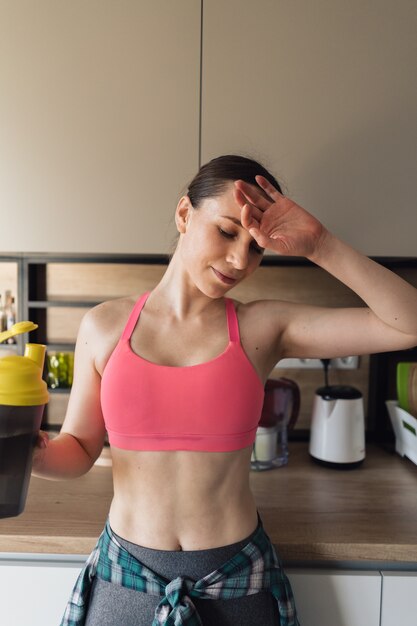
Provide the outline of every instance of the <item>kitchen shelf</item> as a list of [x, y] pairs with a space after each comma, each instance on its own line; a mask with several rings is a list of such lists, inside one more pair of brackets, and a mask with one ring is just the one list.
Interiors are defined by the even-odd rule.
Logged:
[[47, 351], [66, 352], [74, 351], [75, 349], [75, 343], [69, 342], [71, 343], [63, 342], [51, 342], [47, 344]]
[[40, 301], [32, 300], [28, 301], [28, 309], [39, 309], [53, 307], [78, 308], [87, 308], [92, 307], [99, 304], [104, 301], [104, 297], [103, 299], [93, 300], [63, 300], [59, 299], [51, 300], [38, 300]]

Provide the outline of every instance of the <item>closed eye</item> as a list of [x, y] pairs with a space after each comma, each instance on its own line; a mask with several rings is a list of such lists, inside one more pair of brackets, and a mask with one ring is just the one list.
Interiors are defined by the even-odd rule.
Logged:
[[[229, 233], [220, 228], [219, 229], [220, 234], [226, 238], [231, 239], [235, 237], [235, 234], [231, 233]], [[260, 247], [255, 243], [251, 246], [253, 251], [254, 251], [258, 254], [263, 254], [264, 250], [265, 249]]]
[[224, 237], [228, 238], [232, 238], [236, 235], [227, 232], [220, 228], [219, 227], [219, 231]]

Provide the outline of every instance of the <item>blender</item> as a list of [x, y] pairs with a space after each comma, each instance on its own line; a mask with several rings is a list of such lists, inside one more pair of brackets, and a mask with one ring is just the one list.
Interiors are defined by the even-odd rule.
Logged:
[[295, 381], [282, 377], [278, 379], [267, 379], [265, 386], [265, 395], [262, 411], [251, 456], [251, 470], [260, 471], [280, 467], [288, 463], [288, 431], [294, 427], [298, 417], [300, 406], [300, 390]]

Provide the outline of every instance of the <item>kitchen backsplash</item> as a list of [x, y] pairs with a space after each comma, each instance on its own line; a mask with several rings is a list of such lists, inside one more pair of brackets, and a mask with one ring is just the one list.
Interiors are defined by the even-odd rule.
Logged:
[[[230, 296], [244, 302], [259, 298], [281, 299], [327, 306], [361, 306], [361, 301], [355, 294], [318, 267], [289, 266], [271, 267], [265, 266], [258, 269], [255, 274], [229, 292]], [[158, 265], [113, 265], [87, 264], [79, 266], [75, 273], [73, 266], [66, 264], [49, 264], [48, 269], [47, 280], [49, 299], [61, 299], [70, 296], [75, 299], [80, 298], [102, 299], [140, 293], [153, 287], [163, 274], [165, 267]], [[296, 427], [298, 429], [308, 429], [310, 425], [311, 408], [315, 389], [323, 383], [323, 373], [319, 370], [291, 369], [276, 368], [271, 374], [272, 379], [282, 376], [294, 379], [300, 385], [302, 396], [300, 415]], [[57, 342], [75, 340], [79, 324], [85, 309], [57, 308], [48, 309], [47, 325], [49, 341]], [[331, 382], [335, 384], [349, 384], [359, 388], [363, 394], [366, 408], [369, 373], [369, 357], [361, 357], [358, 370], [331, 370], [329, 374]], [[65, 407], [65, 396], [55, 394], [50, 407], [50, 415], [63, 415]]]
[[[47, 267], [47, 299], [52, 300], [84, 300], [94, 302], [132, 294], [136, 295], [153, 288], [165, 271], [165, 265], [94, 263], [50, 263]], [[316, 266], [291, 265], [283, 266], [262, 266], [252, 276], [229, 292], [230, 296], [244, 302], [262, 298], [287, 300], [331, 307], [364, 305], [353, 292], [327, 273]], [[271, 374], [272, 378], [286, 377], [295, 380], [301, 388], [301, 409], [296, 429], [309, 429], [314, 391], [324, 383], [322, 370], [288, 369], [277, 367]], [[85, 307], [70, 307], [61, 306], [47, 308], [48, 343], [75, 342], [81, 318], [86, 311]], [[369, 376], [369, 356], [361, 356], [357, 370], [329, 370], [330, 384], [348, 384], [359, 388], [364, 396], [365, 412], [367, 407]], [[55, 424], [61, 424], [65, 414], [68, 394], [52, 394], [48, 412], [48, 421]], [[0, 263], [0, 290], [7, 288], [16, 291], [17, 277], [12, 263]], [[397, 272], [417, 287], [417, 268], [409, 267]]]

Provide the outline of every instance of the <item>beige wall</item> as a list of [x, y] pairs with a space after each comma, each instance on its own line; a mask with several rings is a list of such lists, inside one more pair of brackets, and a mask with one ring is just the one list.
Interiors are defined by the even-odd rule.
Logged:
[[194, 0], [154, 0], [146, 2], [134, 0], [0, 0], [0, 216], [0, 252], [163, 252], [169, 248], [174, 232], [173, 215], [178, 197], [198, 166], [200, 35], [200, 4]]
[[202, 131], [202, 154], [204, 162], [219, 153], [236, 151], [252, 154], [268, 164], [284, 185], [285, 193], [313, 212], [334, 232], [368, 255], [417, 256], [417, 196], [414, 183], [417, 169], [417, 5], [415, 0], [318, 0], [277, 1], [271, 0], [211, 0], [204, 4], [204, 77]]
[[[0, 0], [0, 252], [167, 252], [174, 233], [172, 217], [177, 200], [197, 168], [200, 154], [203, 162], [222, 152], [248, 152], [266, 162], [282, 181], [288, 193], [316, 214], [335, 232], [366, 253], [377, 255], [416, 255], [417, 219], [415, 185], [417, 130], [417, 36], [417, 6], [414, 0], [346, 0], [342, 1], [208, 0], [205, 4], [201, 31], [201, 3], [196, 0], [36, 0]], [[202, 75], [200, 71], [200, 38], [203, 43]], [[200, 77], [203, 83], [200, 115]], [[14, 222], [4, 229], [6, 218]]]

